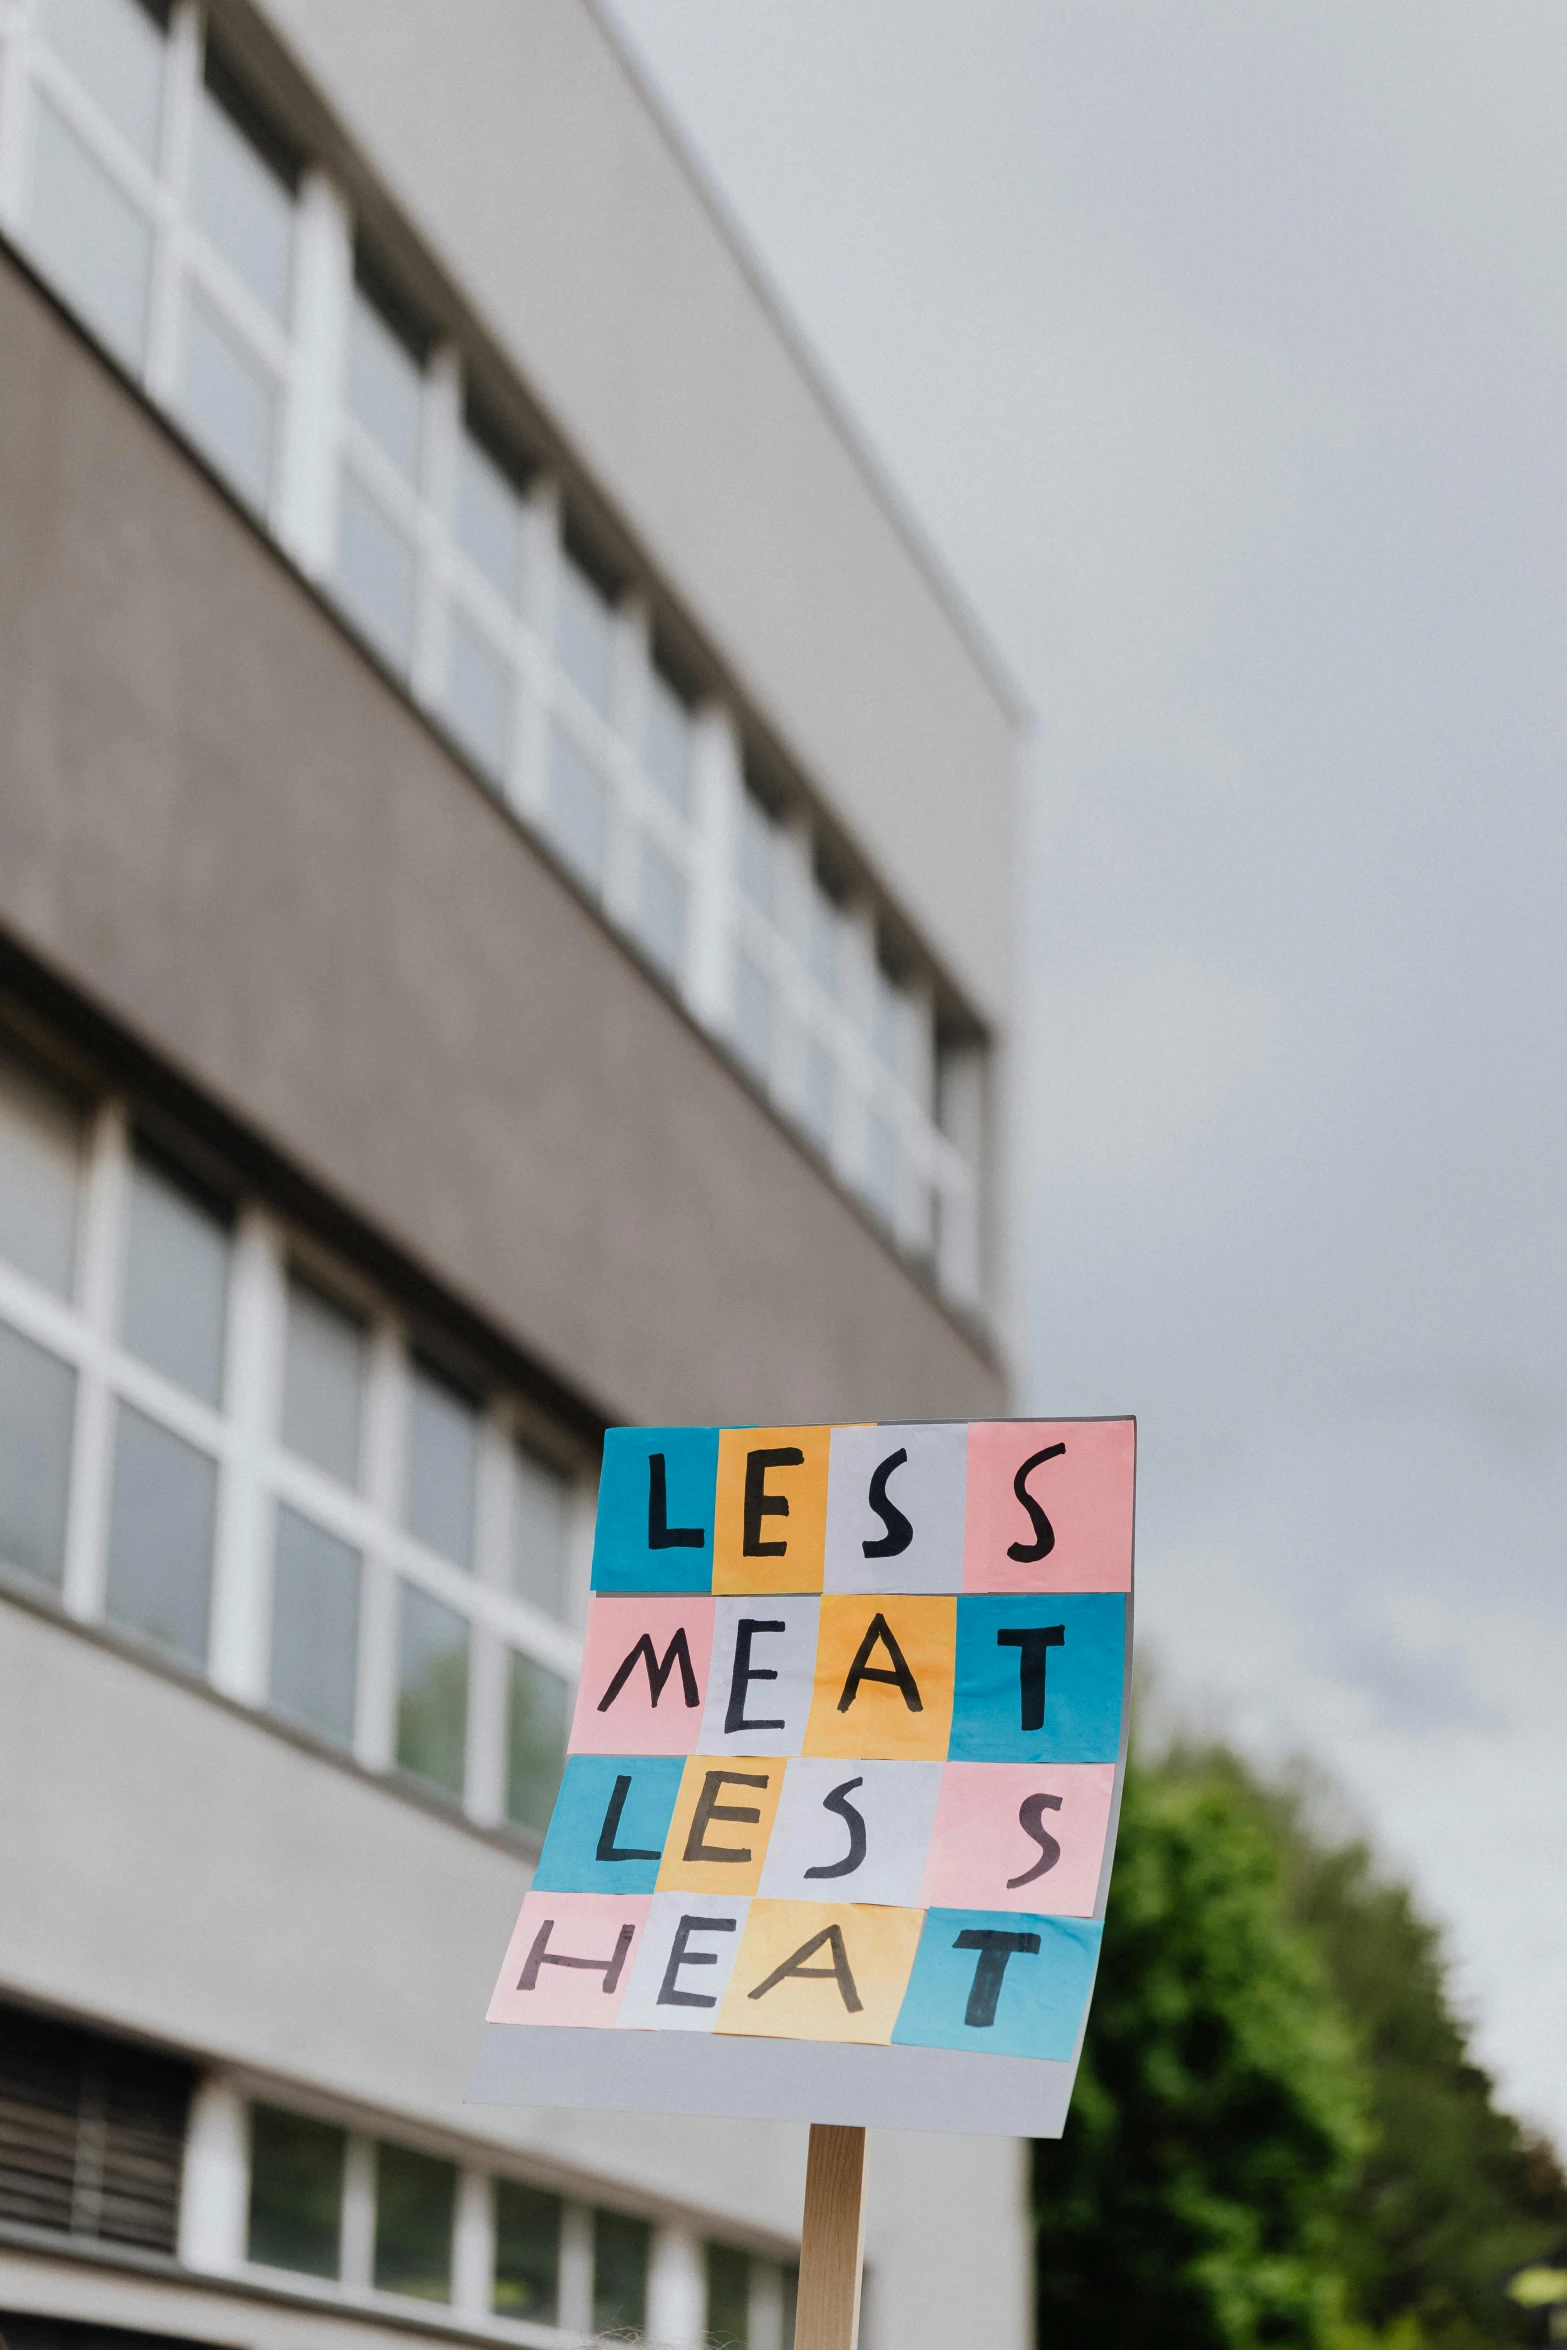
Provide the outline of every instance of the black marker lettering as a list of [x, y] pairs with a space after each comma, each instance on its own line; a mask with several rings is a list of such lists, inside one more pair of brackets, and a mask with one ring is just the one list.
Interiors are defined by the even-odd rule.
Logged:
[[705, 1530], [700, 1527], [669, 1527], [668, 1519], [666, 1455], [661, 1451], [649, 1454], [648, 1548], [655, 1551], [673, 1548], [702, 1549], [705, 1544]]
[[635, 1929], [630, 1922], [621, 1925], [611, 1957], [603, 1960], [553, 1953], [547, 1948], [556, 1920], [545, 1919], [536, 1936], [518, 1983], [519, 1990], [532, 1991], [537, 1987], [540, 1968], [546, 1964], [574, 1970], [601, 1972], [605, 1977], [600, 1989], [607, 1995], [615, 1990], [633, 1941]]
[[866, 1827], [862, 1814], [848, 1799], [852, 1791], [864, 1784], [862, 1774], [832, 1789], [823, 1800], [823, 1808], [839, 1815], [848, 1825], [850, 1841], [847, 1857], [833, 1864], [810, 1867], [803, 1872], [806, 1879], [832, 1879], [846, 1876], [858, 1870], [864, 1861], [867, 1845]]
[[907, 1462], [907, 1448], [900, 1448], [878, 1465], [871, 1478], [868, 1495], [869, 1506], [883, 1522], [886, 1531], [881, 1537], [861, 1543], [865, 1558], [892, 1558], [907, 1550], [913, 1539], [913, 1529], [909, 1520], [887, 1493], [887, 1484], [893, 1470]]
[[651, 1691], [651, 1705], [656, 1708], [675, 1664], [679, 1665], [684, 1702], [687, 1708], [696, 1709], [701, 1701], [684, 1626], [677, 1628], [660, 1664], [650, 1634], [644, 1633], [621, 1664], [597, 1707], [600, 1712], [607, 1711], [628, 1682], [639, 1660], [645, 1662]]
[[997, 1632], [997, 1646], [1020, 1649], [1020, 1728], [1026, 1732], [1043, 1728], [1045, 1710], [1047, 1653], [1051, 1648], [1064, 1646], [1065, 1627], [1057, 1626], [1002, 1629]]
[[745, 1714], [746, 1693], [749, 1682], [778, 1679], [776, 1669], [753, 1666], [750, 1661], [752, 1641], [756, 1634], [784, 1633], [788, 1628], [784, 1620], [743, 1619], [737, 1625], [733, 1670], [724, 1726], [726, 1735], [741, 1731], [782, 1729], [787, 1726], [782, 1718], [748, 1719]]
[[[864, 1680], [895, 1685], [900, 1689], [909, 1710], [916, 1713], [923, 1712], [923, 1701], [913, 1675], [883, 1614], [878, 1611], [873, 1617], [851, 1666], [837, 1708], [840, 1713], [847, 1712]], [[873, 1667], [867, 1661], [878, 1644], [885, 1647], [891, 1667]]]
[[660, 1851], [618, 1847], [616, 1842], [626, 1800], [633, 1781], [628, 1773], [616, 1777], [597, 1843], [595, 1860], [602, 1863], [632, 1861], [656, 1861], [662, 1857]]
[[[861, 2012], [863, 2006], [852, 1976], [840, 1927], [835, 1921], [812, 1937], [747, 1995], [757, 2001], [788, 1978], [835, 1980], [846, 2010], [852, 2014]], [[824, 1967], [811, 1967], [803, 1963], [825, 1945], [830, 1949], [831, 1963]]]
[[993, 2026], [999, 1997], [1009, 1959], [1014, 1954], [1037, 1955], [1042, 1945], [1038, 1933], [966, 1929], [955, 1938], [953, 1949], [978, 1951], [979, 1956], [963, 2019], [967, 2027], [985, 2028]]
[[1059, 1811], [1062, 1807], [1062, 1798], [1048, 1793], [1037, 1793], [1026, 1797], [1019, 1810], [1019, 1824], [1039, 1848], [1041, 1857], [1027, 1872], [1006, 1881], [1008, 1890], [1018, 1889], [1036, 1880], [1055, 1866], [1059, 1859], [1061, 1848], [1058, 1842], [1043, 1826], [1044, 1809]]
[[711, 1846], [704, 1841], [706, 1830], [713, 1821], [753, 1826], [760, 1824], [761, 1812], [753, 1806], [723, 1806], [716, 1799], [725, 1784], [766, 1790], [770, 1782], [767, 1774], [755, 1775], [716, 1770], [707, 1772], [694, 1809], [683, 1858], [687, 1862], [746, 1863], [753, 1857], [750, 1848]]
[[677, 1975], [682, 1966], [717, 1966], [717, 1953], [688, 1950], [689, 1937], [696, 1932], [717, 1932], [734, 1933], [735, 1920], [682, 1914], [678, 1925], [656, 2004], [709, 2010], [717, 2005], [717, 1997], [680, 1990], [677, 1986]]
[[782, 1557], [787, 1553], [787, 1541], [765, 1542], [760, 1538], [763, 1517], [789, 1515], [789, 1501], [785, 1496], [768, 1493], [765, 1488], [766, 1473], [771, 1468], [803, 1465], [804, 1453], [797, 1446], [752, 1450], [747, 1455], [744, 1489], [743, 1533], [742, 1554], [747, 1557]]
[[1033, 1470], [1049, 1460], [1064, 1454], [1066, 1447], [1063, 1442], [1046, 1447], [1023, 1462], [1014, 1479], [1014, 1493], [1030, 1518], [1035, 1538], [1032, 1544], [1014, 1543], [1008, 1547], [1007, 1556], [1017, 1563], [1035, 1563], [1047, 1557], [1055, 1546], [1055, 1533], [1050, 1521], [1042, 1508], [1027, 1489], [1027, 1478]]

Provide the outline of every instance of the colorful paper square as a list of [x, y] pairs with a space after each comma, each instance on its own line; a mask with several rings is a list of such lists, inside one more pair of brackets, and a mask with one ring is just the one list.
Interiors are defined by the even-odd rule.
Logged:
[[855, 1760], [807, 1757], [790, 1760], [761, 1878], [760, 1893], [769, 1898], [818, 1902], [829, 1897], [909, 1908], [921, 1906], [921, 1882], [945, 1766], [939, 1762]]
[[722, 1430], [718, 1448], [713, 1591], [728, 1594], [820, 1593], [822, 1586], [830, 1430], [822, 1426]]
[[928, 1907], [1025, 1911], [1085, 1917], [1095, 1906], [1115, 1781], [1114, 1764], [1019, 1764], [951, 1762], [945, 1765], [918, 1899]]
[[531, 1891], [525, 1896], [488, 2011], [489, 2021], [503, 2023], [606, 2027], [615, 2025], [629, 1982], [638, 1941], [650, 1909], [651, 1897]]
[[828, 1593], [955, 1593], [963, 1586], [968, 1430], [964, 1423], [834, 1427], [831, 1433], [824, 1581]]
[[785, 1759], [747, 1756], [714, 1757], [699, 1754], [686, 1762], [657, 1879], [658, 1891], [681, 1890], [737, 1897], [756, 1893], [785, 1775]]
[[612, 1428], [605, 1435], [595, 1532], [591, 1588], [611, 1592], [707, 1592], [712, 1588], [714, 1504], [719, 1434], [715, 1427]]
[[797, 1754], [802, 1746], [812, 1701], [820, 1601], [814, 1596], [771, 1594], [758, 1597], [722, 1597], [715, 1600], [712, 1660], [698, 1750], [708, 1754]]
[[609, 1756], [578, 1754], [569, 1756], [533, 1881], [534, 1890], [652, 1894], [684, 1768], [680, 1756]]
[[750, 1902], [684, 1892], [666, 1892], [653, 1896], [630, 1982], [618, 2017], [620, 2028], [711, 2033], [715, 2029], [718, 2013], [736, 1964]]
[[911, 1978], [892, 2036], [894, 2043], [1061, 2061], [1073, 2056], [1091, 1992], [1102, 1930], [1100, 1922], [1000, 1911], [933, 1909], [927, 1911]]
[[714, 1601], [704, 1596], [594, 1594], [590, 1597], [578, 1694], [570, 1741], [571, 1751], [616, 1754], [685, 1754], [696, 1750], [703, 1711], [712, 1645]]
[[887, 2044], [892, 2034], [919, 1943], [923, 1913], [916, 1909], [756, 1900], [751, 1903], [739, 1956], [715, 2027], [721, 2034]]
[[957, 1603], [957, 1668], [949, 1759], [1000, 1762], [1114, 1762], [1119, 1754], [1124, 1684], [1125, 1599], [1116, 1593], [963, 1596]]
[[1132, 1565], [1136, 1423], [1129, 1418], [1094, 1421], [973, 1423], [969, 1428], [963, 1589], [967, 1592], [1024, 1591], [1130, 1591]]
[[808, 1754], [910, 1760], [945, 1759], [952, 1711], [958, 1601], [948, 1597], [887, 1594], [880, 1596], [827, 1595], [822, 1600], [812, 1709], [804, 1748]]

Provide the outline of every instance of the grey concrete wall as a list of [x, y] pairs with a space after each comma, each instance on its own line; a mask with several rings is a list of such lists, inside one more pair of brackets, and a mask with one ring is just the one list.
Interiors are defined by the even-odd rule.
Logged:
[[758, 1421], [984, 1415], [1002, 1407], [1001, 1378], [324, 611], [7, 258], [0, 262], [0, 929], [78, 988], [463, 1301], [615, 1418]]
[[1015, 723], [993, 676], [910, 545], [874, 480], [591, 9], [571, 0], [339, 0], [257, 0], [382, 182], [412, 220], [767, 717], [983, 1014], [1003, 1022], [1011, 1008], [1018, 751]]
[[[142, 2031], [283, 2084], [304, 2083], [359, 2107], [477, 2144], [549, 2155], [581, 2178], [615, 2180], [653, 2212], [696, 2212], [775, 2237], [796, 2238], [803, 2192], [804, 2130], [787, 2126], [464, 2107], [461, 2102], [488, 1997], [527, 1876], [522, 1861], [453, 1828], [383, 1785], [324, 1764], [260, 1720], [118, 1655], [107, 1643], [0, 1600], [0, 1786], [28, 1789], [28, 1801], [0, 1805], [0, 1987]], [[1022, 2344], [1028, 2303], [1021, 2150], [1013, 2141], [877, 2133], [872, 2142], [867, 2251], [876, 2279], [874, 2350], [952, 2350], [957, 2343]], [[299, 2330], [249, 2327], [245, 2339], [292, 2344]]]

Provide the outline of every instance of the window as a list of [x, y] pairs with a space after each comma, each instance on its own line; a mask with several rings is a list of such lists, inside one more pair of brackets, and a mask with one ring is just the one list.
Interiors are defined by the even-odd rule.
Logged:
[[233, 272], [280, 325], [288, 322], [293, 261], [295, 169], [276, 138], [260, 123], [244, 95], [209, 50], [204, 86], [198, 94], [192, 176], [192, 217]]
[[337, 585], [350, 612], [373, 643], [399, 670], [406, 670], [412, 656], [417, 571], [414, 544], [352, 472], [344, 470], [339, 491]]
[[896, 1216], [899, 1181], [898, 1147], [892, 1128], [880, 1113], [873, 1111], [869, 1119], [867, 1149], [867, 1187], [871, 1202], [884, 1221], [891, 1225]]
[[451, 2270], [456, 2174], [454, 2165], [408, 2148], [384, 2144], [377, 2148], [374, 2283], [378, 2290], [439, 2302], [450, 2302]]
[[557, 659], [566, 677], [603, 718], [610, 717], [613, 667], [613, 608], [610, 599], [569, 547], [562, 550], [559, 568], [555, 635]]
[[366, 1358], [366, 1336], [363, 1323], [300, 1275], [289, 1281], [282, 1420], [283, 1443], [350, 1487], [358, 1484]]
[[684, 958], [686, 907], [685, 879], [679, 868], [650, 839], [644, 838], [639, 851], [637, 930], [654, 961], [669, 977], [678, 977]]
[[329, 2279], [339, 2274], [346, 2135], [342, 2129], [258, 2103], [250, 2108], [250, 2190], [246, 2257], [255, 2263]]
[[770, 921], [774, 918], [777, 892], [778, 827], [772, 815], [754, 791], [748, 787], [742, 792], [738, 852], [738, 877], [741, 890], [754, 909]]
[[569, 1553], [572, 1491], [569, 1479], [521, 1443], [512, 1448], [510, 1576], [512, 1590], [545, 1613], [563, 1621], [568, 1611]]
[[268, 1700], [274, 1712], [345, 1749], [352, 1745], [355, 1723], [360, 1605], [360, 1559], [356, 1549], [281, 1503], [276, 1514]]
[[417, 483], [422, 453], [423, 355], [388, 301], [367, 285], [362, 275], [356, 286], [350, 313], [347, 392], [349, 411], [365, 429], [374, 445], [410, 483]]
[[273, 479], [278, 398], [276, 381], [252, 355], [242, 339], [198, 292], [188, 291], [184, 311], [181, 406], [192, 436], [253, 507], [266, 511]]
[[464, 1791], [469, 1658], [469, 1626], [465, 1617], [409, 1583], [401, 1589], [396, 1752], [397, 1765], [438, 1792], [460, 1799]]
[[429, 1367], [416, 1363], [411, 1378], [407, 1465], [406, 1520], [409, 1531], [435, 1551], [465, 1568], [472, 1565], [479, 1430], [478, 1416], [470, 1400]]
[[546, 811], [547, 829], [566, 861], [584, 881], [596, 889], [602, 881], [606, 850], [607, 796], [604, 778], [559, 724], [551, 730]]
[[[44, 270], [120, 361], [139, 369], [146, 349], [153, 243], [150, 220], [46, 98], [39, 97], [35, 111], [33, 173], [29, 227], [31, 242]], [[135, 0], [122, 0], [127, 13], [135, 13]]]
[[0, 2222], [171, 2256], [175, 2249], [184, 2139], [193, 2075], [185, 2063], [8, 2006], [0, 2013]]
[[565, 1680], [532, 1657], [515, 1649], [510, 1653], [508, 1704], [508, 1777], [507, 1814], [514, 1825], [543, 1836], [563, 1774], [568, 1727], [569, 1693]]
[[163, 10], [142, 5], [140, 0], [45, 0], [40, 23], [45, 39], [138, 159], [149, 168], [156, 163], [161, 129], [164, 58]]
[[801, 1110], [802, 1121], [811, 1139], [823, 1153], [830, 1152], [835, 1129], [837, 1074], [831, 1053], [821, 1041], [813, 1037], [807, 1040]]
[[647, 718], [644, 751], [647, 772], [674, 810], [684, 819], [690, 815], [691, 785], [691, 713], [685, 700], [655, 663], [649, 672]]
[[111, 1621], [198, 1666], [207, 1654], [217, 1483], [216, 1465], [206, 1454], [124, 1402], [117, 1407], [107, 1579], [106, 1608]]
[[523, 501], [513, 481], [476, 435], [471, 422], [459, 442], [456, 534], [459, 547], [498, 594], [513, 608], [520, 603], [523, 553]]
[[218, 1403], [222, 1392], [229, 1253], [228, 1230], [209, 1206], [159, 1166], [138, 1155], [134, 1165], [129, 1206], [120, 1335], [131, 1353], [209, 1405]]
[[838, 1000], [841, 981], [840, 966], [841, 952], [840, 941], [843, 919], [841, 908], [818, 875], [813, 882], [810, 905], [809, 963], [812, 977], [824, 995], [834, 1002]]
[[746, 2350], [749, 2341], [750, 2259], [745, 2253], [718, 2243], [706, 2245], [706, 2287], [707, 2291], [706, 2336], [712, 2350]]
[[651, 2232], [647, 2223], [624, 2214], [601, 2209], [595, 2212], [593, 2230], [593, 2326], [597, 2333], [616, 2328], [641, 2329], [646, 2323], [647, 2278]]
[[57, 1588], [63, 1582], [71, 1442], [77, 1377], [68, 1365], [0, 1321], [0, 1568]]
[[454, 606], [449, 623], [447, 710], [454, 733], [486, 774], [496, 783], [504, 779], [511, 722], [512, 683], [509, 667], [483, 631]]
[[743, 1060], [757, 1076], [765, 1080], [770, 1073], [773, 1047], [773, 991], [770, 977], [743, 948], [737, 953], [735, 969], [734, 1025], [735, 1043]]
[[560, 2197], [509, 2179], [497, 2179], [493, 2185], [495, 2248], [493, 2307], [497, 2315], [552, 2325], [559, 2323], [560, 2245], [563, 2205]]
[[904, 1000], [902, 990], [883, 966], [877, 963], [873, 1003], [873, 1045], [878, 1059], [891, 1074], [902, 1075], [904, 1066], [903, 1039]]
[[18, 1063], [0, 1055], [0, 1259], [61, 1297], [69, 1297], [74, 1281], [79, 1182], [83, 1135], [80, 1115], [66, 1097]]

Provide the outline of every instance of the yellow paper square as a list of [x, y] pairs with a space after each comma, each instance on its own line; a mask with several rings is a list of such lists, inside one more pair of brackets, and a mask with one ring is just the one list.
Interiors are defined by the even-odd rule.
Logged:
[[686, 1760], [656, 1882], [657, 1889], [742, 1897], [756, 1892], [784, 1780], [786, 1762], [778, 1758], [692, 1756]]
[[955, 1676], [957, 1603], [952, 1595], [828, 1595], [822, 1599], [813, 1697], [803, 1753], [844, 1758], [946, 1759], [951, 1722]]
[[830, 1435], [828, 1427], [779, 1427], [720, 1431], [716, 1490], [713, 1589], [716, 1594], [815, 1593], [822, 1590]]
[[[824, 2041], [889, 2043], [911, 1973], [925, 1915], [922, 1910], [854, 1904], [823, 1904], [756, 1899], [752, 1902], [736, 1964], [715, 2024], [718, 2033]], [[792, 1965], [805, 1969], [771, 1980]]]

